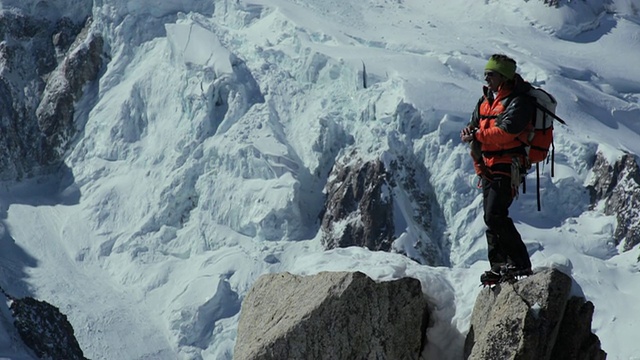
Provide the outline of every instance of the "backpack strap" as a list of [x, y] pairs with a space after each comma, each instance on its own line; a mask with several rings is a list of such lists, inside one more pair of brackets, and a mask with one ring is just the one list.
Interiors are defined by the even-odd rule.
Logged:
[[534, 104], [536, 108], [542, 111], [546, 114], [556, 119], [557, 121], [566, 126], [568, 126], [565, 121], [554, 113], [550, 111], [536, 101], [534, 101]]
[[[561, 123], [565, 124], [565, 122], [556, 115], [545, 108], [539, 104], [535, 96], [530, 95], [526, 93], [522, 93], [515, 95], [510, 95], [506, 100], [505, 109], [513, 99], [517, 96], [524, 96], [529, 97], [536, 108], [542, 110], [546, 114], [558, 119]], [[539, 163], [536, 163], [536, 189], [537, 207], [538, 211], [541, 211], [540, 186], [540, 176]], [[523, 193], [526, 193], [526, 177], [523, 177], [522, 185]], [[532, 146], [525, 142], [520, 139], [518, 139], [522, 144], [523, 149], [527, 146]], [[532, 124], [535, 120], [535, 112], [531, 119]]]
[[481, 96], [478, 101], [476, 107], [476, 113], [478, 121], [479, 124], [481, 118], [482, 118], [480, 114], [480, 108], [485, 99], [484, 96]]
[[536, 182], [537, 192], [536, 196], [537, 200], [537, 210], [540, 211], [541, 211], [541, 207], [540, 188], [540, 180], [539, 163], [536, 163]]
[[513, 148], [501, 150], [491, 151], [482, 151], [482, 154], [487, 157], [492, 157], [505, 155], [509, 154], [518, 155], [522, 155], [527, 156], [526, 149], [527, 144], [522, 141], [523, 140], [518, 139], [522, 144], [523, 145], [519, 146]]

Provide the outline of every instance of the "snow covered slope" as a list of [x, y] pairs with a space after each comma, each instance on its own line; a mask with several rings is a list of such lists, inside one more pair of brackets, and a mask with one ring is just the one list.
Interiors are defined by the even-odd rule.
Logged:
[[[640, 329], [640, 279], [637, 248], [621, 255], [611, 241], [616, 219], [589, 210], [589, 196], [584, 188], [595, 153], [600, 150], [613, 160], [625, 151], [640, 155], [640, 31], [639, 0], [561, 2], [560, 8], [549, 8], [540, 1], [483, 1], [449, 0], [445, 6], [435, 0], [253, 0], [225, 1], [101, 0], [92, 5], [93, 26], [106, 39], [110, 61], [98, 83], [88, 91], [91, 98], [77, 104], [77, 124], [81, 132], [58, 175], [3, 185], [0, 198], [3, 214], [0, 259], [0, 285], [13, 295], [32, 295], [56, 305], [69, 316], [86, 356], [93, 359], [231, 359], [241, 300], [260, 273], [284, 271], [308, 275], [324, 270], [360, 270], [379, 280], [416, 276], [437, 304], [437, 326], [428, 334], [431, 342], [426, 352], [439, 359], [459, 358], [481, 272], [487, 267], [480, 199], [467, 150], [458, 137], [480, 93], [484, 63], [492, 53], [504, 53], [518, 60], [518, 72], [527, 80], [552, 92], [560, 102], [558, 112], [570, 125], [556, 131], [556, 177], [545, 170], [542, 180], [543, 211], [535, 212], [535, 193], [522, 194], [511, 209], [514, 218], [529, 247], [534, 267], [558, 266], [573, 274], [579, 291], [596, 305], [594, 329], [610, 359], [638, 359], [635, 335]], [[399, 254], [376, 253], [357, 248], [323, 251], [320, 245], [318, 216], [324, 203], [323, 188], [336, 157], [355, 150], [364, 158], [410, 157], [434, 191], [444, 232], [438, 240], [447, 251], [446, 268], [419, 264]], [[33, 15], [83, 17], [92, 1], [1, 1], [3, 8], [17, 7]], [[29, 358], [11, 339], [13, 335], [5, 319], [0, 334], [0, 357]], [[420, 237], [408, 229], [401, 233], [398, 246], [409, 246]]]

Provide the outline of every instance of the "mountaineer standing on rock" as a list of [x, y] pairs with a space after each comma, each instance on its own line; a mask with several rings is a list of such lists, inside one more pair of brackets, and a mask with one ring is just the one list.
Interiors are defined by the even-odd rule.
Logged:
[[509, 214], [509, 207], [517, 193], [522, 178], [521, 171], [529, 168], [526, 150], [527, 137], [532, 128], [531, 122], [535, 109], [535, 101], [525, 94], [532, 88], [516, 71], [516, 61], [504, 55], [494, 53], [485, 66], [484, 77], [487, 85], [483, 87], [483, 95], [478, 102], [468, 125], [461, 132], [461, 141], [471, 144], [471, 154], [476, 172], [481, 178], [483, 197], [484, 221], [487, 227], [486, 234], [488, 249], [488, 259], [492, 268], [481, 275], [481, 283], [486, 284], [498, 283], [504, 274], [531, 275], [531, 264], [526, 247]]

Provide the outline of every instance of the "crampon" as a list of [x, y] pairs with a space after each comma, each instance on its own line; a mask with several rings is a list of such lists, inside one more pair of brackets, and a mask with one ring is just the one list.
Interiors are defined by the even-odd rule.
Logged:
[[498, 284], [503, 283], [514, 283], [519, 280], [525, 277], [532, 275], [533, 273], [531, 269], [518, 269], [508, 265], [500, 267], [497, 271], [492, 269], [483, 273], [480, 278], [481, 286], [488, 286], [492, 287]]

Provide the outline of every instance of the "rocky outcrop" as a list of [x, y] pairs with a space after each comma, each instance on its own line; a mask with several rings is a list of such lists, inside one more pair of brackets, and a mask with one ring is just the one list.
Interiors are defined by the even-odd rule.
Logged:
[[384, 152], [376, 159], [366, 161], [354, 151], [335, 162], [324, 190], [326, 194], [325, 206], [321, 214], [321, 241], [326, 249], [354, 246], [365, 247], [374, 251], [390, 251], [403, 254], [420, 263], [435, 266], [449, 266], [449, 242], [441, 221], [443, 217], [426, 169], [419, 165], [420, 161], [409, 155], [401, 155]]
[[357, 160], [345, 163], [336, 163], [330, 175], [325, 190], [327, 196], [325, 208], [322, 218], [322, 242], [326, 249], [354, 246], [361, 246], [373, 250], [379, 250], [388, 251], [391, 247], [394, 235], [392, 183], [383, 163], [379, 160], [368, 161]]
[[44, 137], [45, 146], [42, 155], [41, 162], [45, 164], [57, 162], [67, 149], [67, 145], [76, 133], [77, 129], [74, 125], [74, 104], [83, 96], [83, 89], [85, 85], [97, 79], [102, 66], [102, 59], [104, 42], [102, 36], [94, 32], [86, 33], [87, 29], [77, 38], [77, 44], [50, 76], [35, 115], [40, 129]]
[[[441, 205], [437, 203], [435, 191], [429, 180], [429, 176], [426, 169], [420, 165], [420, 160], [411, 157], [399, 156], [386, 162], [387, 171], [392, 175], [392, 184], [397, 185], [393, 193], [395, 198], [404, 199], [396, 203], [394, 207], [400, 214], [393, 214], [396, 218], [402, 215], [405, 225], [405, 233], [410, 233], [416, 240], [410, 242], [411, 250], [401, 246], [394, 246], [393, 251], [400, 253], [420, 263], [435, 266], [450, 266], [449, 257], [449, 240], [447, 229], [442, 226], [444, 222], [437, 219], [444, 219], [441, 209]], [[404, 242], [404, 246], [409, 246], [409, 242]]]
[[464, 352], [466, 359], [538, 360], [559, 359], [572, 360], [591, 359], [596, 360], [605, 359], [606, 355], [600, 348], [599, 340], [591, 331], [591, 318], [594, 306], [580, 297], [570, 297], [572, 282], [570, 277], [557, 270], [546, 270], [512, 284], [505, 283], [491, 288], [487, 287], [481, 291], [474, 306], [470, 329], [466, 340]]
[[621, 244], [624, 251], [629, 250], [640, 243], [640, 213], [636, 210], [640, 204], [640, 169], [635, 158], [632, 154], [625, 154], [612, 165], [603, 154], [598, 153], [592, 169], [593, 173], [593, 180], [587, 187], [591, 195], [591, 202], [593, 206], [604, 200], [604, 214], [609, 215], [616, 215], [617, 225], [614, 235], [616, 244]]
[[417, 279], [407, 278], [386, 282], [375, 282], [361, 272], [323, 272], [313, 276], [298, 276], [287, 273], [263, 275], [255, 283], [243, 301], [238, 328], [237, 340], [233, 358], [243, 360], [266, 359], [310, 360], [321, 359], [418, 359], [424, 345], [428, 315], [427, 300], [422, 292], [420, 283]]
[[5, 294], [10, 303], [9, 307], [14, 318], [14, 324], [22, 340], [39, 358], [50, 359], [82, 360], [86, 359], [75, 337], [73, 328], [64, 314], [60, 312], [58, 308], [44, 301], [37, 300], [31, 297], [15, 298]]
[[571, 297], [568, 301], [552, 355], [550, 359], [573, 359], [596, 360], [603, 360], [607, 357], [600, 347], [600, 342], [597, 336], [591, 332], [591, 321], [594, 311], [594, 305], [583, 298], [577, 297]]
[[0, 133], [4, 135], [0, 139], [0, 180], [14, 180], [46, 172], [49, 167], [60, 163], [62, 155], [78, 130], [78, 126], [74, 122], [74, 104], [82, 97], [85, 86], [98, 78], [103, 65], [103, 41], [101, 36], [90, 31], [91, 22], [75, 23], [67, 17], [54, 21], [43, 18], [37, 18], [21, 13], [19, 9], [0, 10]]

